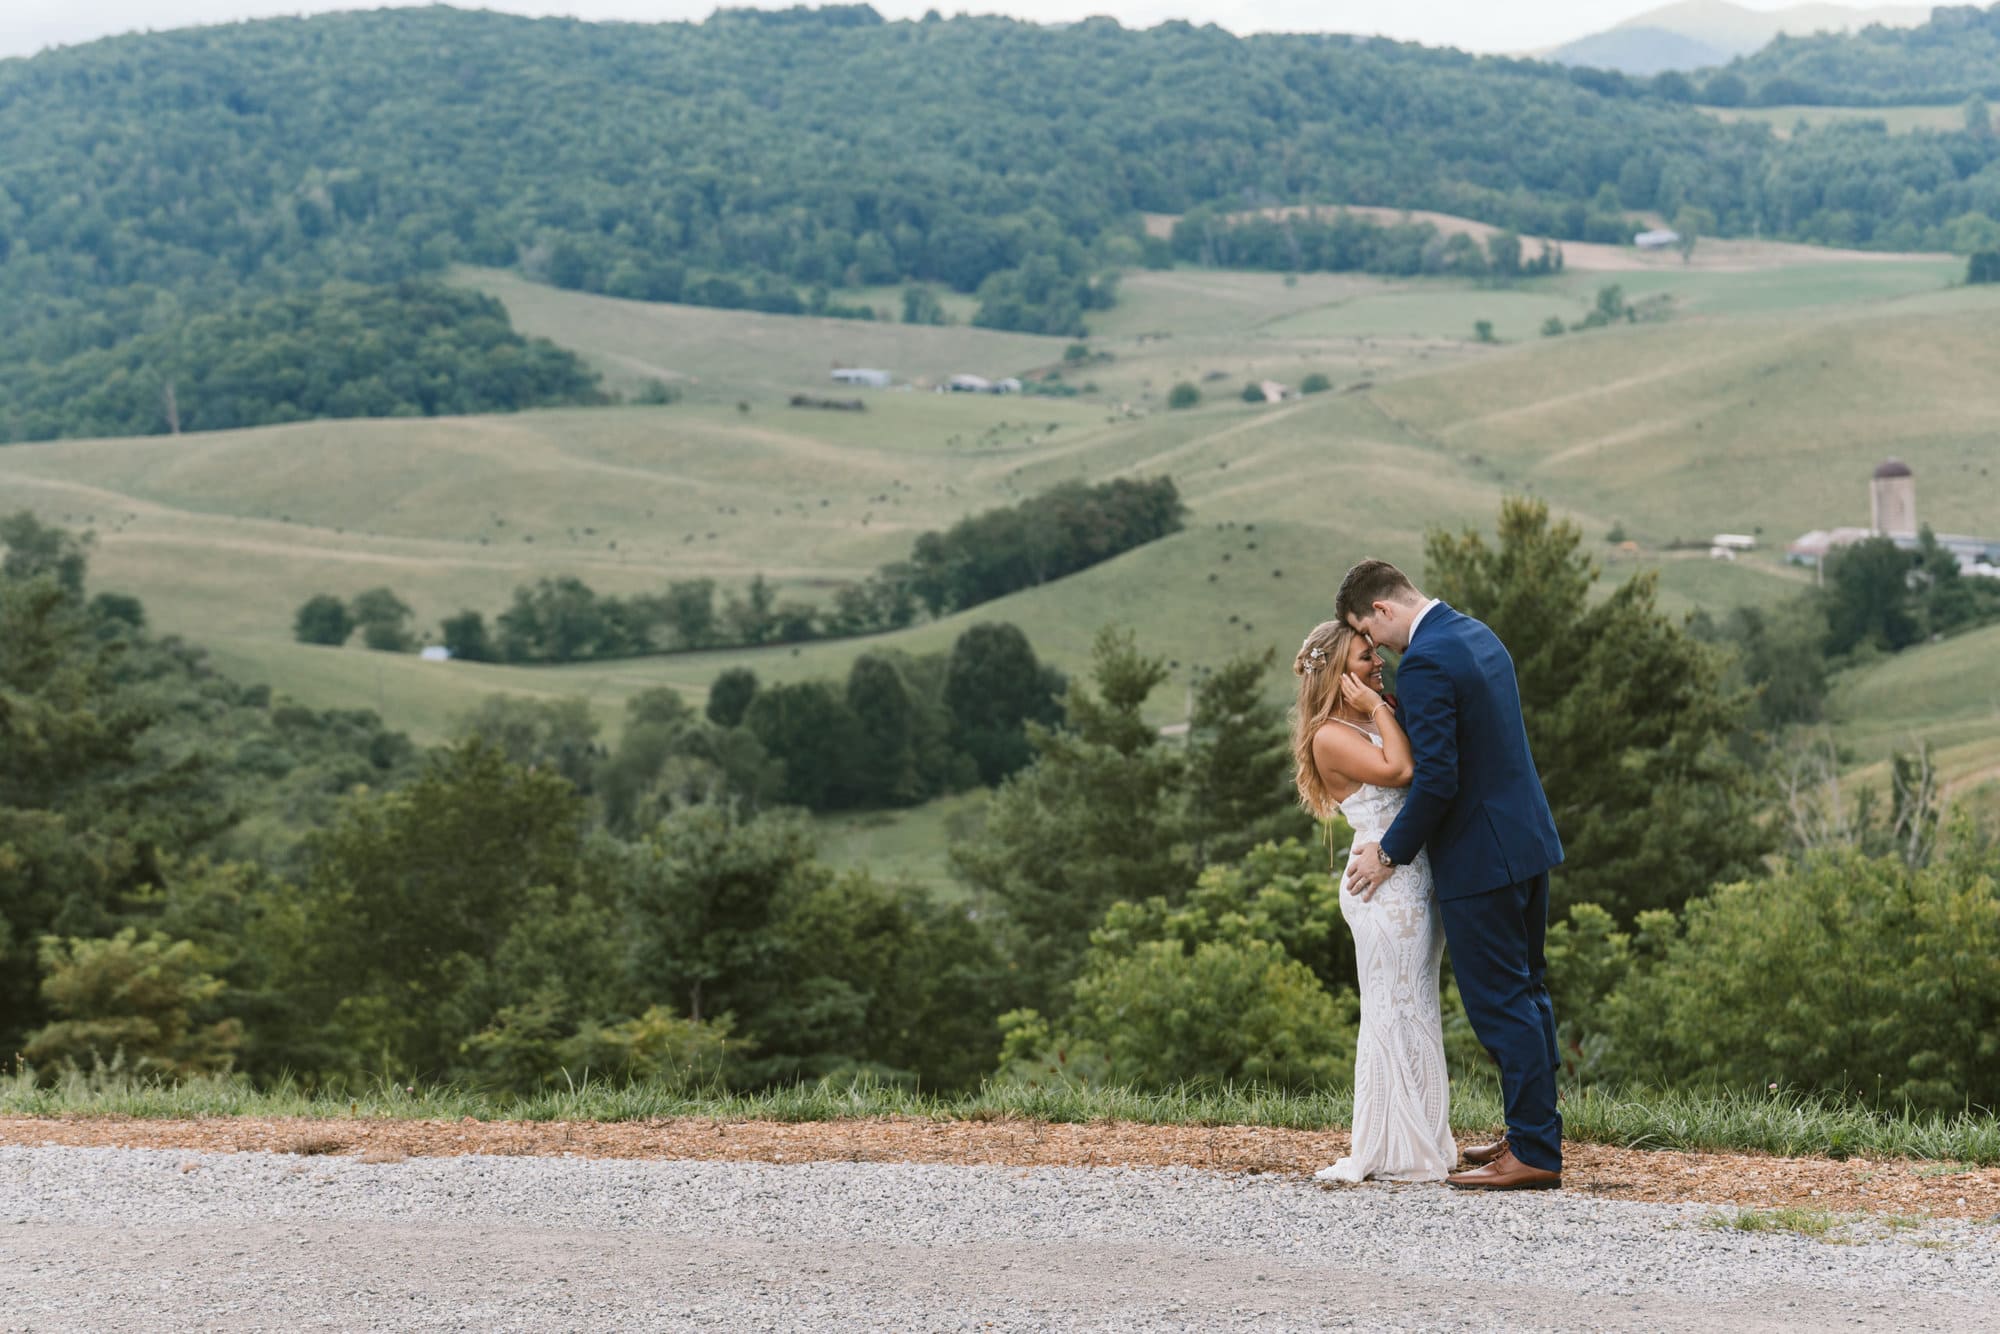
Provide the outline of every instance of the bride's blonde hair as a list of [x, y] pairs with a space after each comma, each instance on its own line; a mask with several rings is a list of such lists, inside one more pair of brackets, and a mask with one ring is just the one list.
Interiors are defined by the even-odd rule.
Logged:
[[1293, 748], [1297, 764], [1294, 783], [1302, 806], [1317, 819], [1327, 819], [1335, 813], [1339, 804], [1322, 781], [1313, 756], [1313, 740], [1319, 729], [1334, 717], [1342, 705], [1340, 679], [1356, 632], [1342, 620], [1330, 620], [1317, 625], [1305, 638], [1292, 665], [1299, 682], [1296, 702], [1292, 712]]

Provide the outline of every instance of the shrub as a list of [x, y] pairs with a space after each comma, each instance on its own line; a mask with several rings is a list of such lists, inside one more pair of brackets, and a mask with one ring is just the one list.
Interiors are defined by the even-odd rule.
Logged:
[[[1818, 854], [1760, 880], [1731, 884], [1689, 903], [1678, 920], [1666, 912], [1643, 914], [1631, 945], [1639, 962], [1602, 1005], [1603, 1067], [1614, 1077], [1669, 1083], [1708, 1079], [1728, 1086], [1779, 1084], [1855, 1091], [1886, 1101], [1939, 1110], [2000, 1104], [2000, 860], [1961, 819], [1952, 834], [1953, 852], [1928, 868], [1913, 868], [1894, 857], [1869, 858], [1852, 851]], [[1551, 976], [1561, 975], [1552, 941]], [[1599, 958], [1620, 948], [1608, 940]]]
[[1191, 408], [1199, 403], [1201, 396], [1200, 390], [1191, 382], [1182, 381], [1175, 384], [1169, 394], [1167, 402], [1170, 409], [1180, 409]]
[[302, 604], [295, 616], [295, 639], [302, 643], [332, 646], [343, 645], [351, 635], [356, 623], [344, 601], [329, 594], [317, 594]]
[[1185, 953], [1177, 941], [1153, 941], [1078, 978], [1075, 1007], [1059, 1037], [1032, 1011], [1017, 1011], [1001, 1018], [1008, 1035], [1002, 1058], [1016, 1077], [1040, 1069], [1053, 1076], [1072, 1062], [1134, 1088], [1163, 1089], [1191, 1080], [1303, 1089], [1344, 1082], [1351, 1076], [1358, 1008], [1352, 993], [1329, 994], [1308, 969], [1271, 941], [1210, 941]]
[[59, 1019], [34, 1034], [22, 1055], [30, 1065], [119, 1064], [135, 1073], [182, 1077], [227, 1070], [241, 1038], [241, 1023], [233, 1018], [200, 1025], [195, 1015], [223, 993], [226, 984], [205, 971], [194, 944], [154, 934], [142, 939], [132, 927], [108, 939], [43, 938], [38, 956], [45, 976], [41, 990]]

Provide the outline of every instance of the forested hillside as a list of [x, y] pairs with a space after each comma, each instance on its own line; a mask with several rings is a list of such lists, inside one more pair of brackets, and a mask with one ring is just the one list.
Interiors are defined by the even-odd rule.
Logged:
[[1564, 239], [1629, 235], [1639, 210], [1707, 209], [1719, 230], [1898, 248], [1944, 245], [1947, 222], [1977, 207], [2000, 213], [2000, 148], [1988, 135], [1942, 135], [1778, 141], [1761, 125], [1720, 125], [1684, 104], [1692, 88], [1641, 83], [1613, 74], [1330, 35], [1238, 37], [1178, 23], [1135, 32], [1101, 19], [1061, 28], [982, 18], [886, 23], [866, 6], [764, 13], [725, 10], [702, 24], [591, 24], [435, 9], [352, 13], [123, 37], [0, 64], [0, 366], [54, 365], [255, 294], [315, 288], [333, 280], [387, 285], [461, 261], [510, 268], [563, 287], [714, 306], [874, 315], [827, 299], [827, 290], [912, 282], [979, 294], [982, 324], [1072, 334], [1115, 298], [1112, 272], [1172, 258], [1139, 215], [1310, 200], [1439, 209]]
[[1842, 105], [1953, 104], [1975, 97], [2000, 98], [2000, 4], [1988, 6], [1938, 6], [1927, 24], [1913, 28], [1869, 27], [1855, 33], [1822, 33], [1800, 37], [1780, 36], [1768, 46], [1731, 64], [1719, 78], [1734, 79], [1747, 100], [1764, 105]]
[[217, 430], [318, 418], [451, 415], [600, 401], [596, 379], [569, 350], [515, 333], [503, 306], [488, 296], [415, 279], [378, 288], [342, 284], [277, 296], [247, 297], [205, 314], [164, 321], [112, 346], [84, 348], [55, 363], [0, 363], [0, 441], [68, 436], [140, 435], [166, 430]]

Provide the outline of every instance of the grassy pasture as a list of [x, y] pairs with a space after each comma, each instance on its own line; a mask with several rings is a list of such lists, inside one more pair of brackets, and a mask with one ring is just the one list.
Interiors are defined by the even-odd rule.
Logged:
[[1954, 104], [1943, 106], [1913, 105], [1881, 107], [1852, 107], [1796, 105], [1746, 108], [1701, 108], [1705, 113], [1725, 122], [1752, 121], [1769, 125], [1780, 138], [1790, 138], [1801, 121], [1812, 129], [1839, 122], [1876, 120], [1884, 123], [1890, 134], [1906, 134], [1919, 129], [1943, 131], [1961, 129], [1966, 125], [1962, 105]]
[[910, 809], [823, 816], [818, 819], [821, 858], [836, 868], [866, 869], [877, 878], [920, 886], [942, 901], [968, 900], [969, 890], [951, 875], [947, 859], [948, 848], [955, 839], [978, 828], [988, 799], [983, 790], [946, 797]]
[[[2000, 369], [1987, 352], [2000, 294], [1945, 286], [1949, 272], [1926, 260], [1723, 271], [1669, 269], [1617, 275], [1631, 297], [1670, 290], [1680, 319], [1546, 339], [1511, 332], [1550, 313], [1580, 314], [1607, 275], [1575, 273], [1509, 290], [1456, 282], [1189, 271], [1132, 274], [1090, 345], [1112, 356], [1066, 373], [1100, 392], [1071, 400], [874, 391], [860, 415], [784, 408], [784, 391], [820, 387], [834, 361], [883, 365], [904, 375], [1055, 364], [1068, 340], [647, 305], [555, 291], [482, 270], [461, 277], [506, 300], [522, 328], [564, 339], [607, 367], [622, 356], [699, 382], [681, 404], [448, 420], [317, 423], [186, 438], [65, 442], [0, 450], [0, 506], [96, 530], [95, 581], [142, 596], [156, 624], [211, 644], [221, 665], [315, 704], [371, 707], [426, 740], [489, 692], [586, 696], [614, 735], [626, 697], [664, 683], [698, 697], [720, 668], [743, 662], [770, 680], [839, 674], [867, 646], [942, 649], [974, 620], [1012, 619], [1065, 670], [1080, 670], [1098, 626], [1118, 621], [1176, 666], [1159, 721], [1178, 718], [1192, 673], [1241, 650], [1289, 652], [1325, 609], [1341, 568], [1363, 552], [1416, 563], [1427, 526], [1488, 526], [1502, 496], [1532, 491], [1598, 539], [1616, 522], [1648, 548], [1635, 560], [1600, 546], [1610, 580], [1654, 566], [1670, 609], [1786, 597], [1805, 577], [1771, 554], [1800, 530], [1865, 520], [1868, 470], [1890, 453], [1916, 466], [1922, 516], [1944, 530], [1990, 530], [2000, 494], [1990, 443], [2000, 422]], [[290, 616], [305, 596], [390, 584], [415, 605], [421, 627], [468, 605], [496, 613], [519, 582], [573, 572], [604, 592], [630, 593], [701, 575], [734, 589], [761, 570], [789, 596], [812, 597], [904, 554], [916, 534], [1063, 479], [1171, 474], [1193, 510], [1188, 532], [1056, 584], [881, 639], [544, 668], [439, 664], [290, 643]], [[915, 813], [829, 836], [862, 855], [923, 862], [942, 814]], [[1316, 368], [1333, 377], [1336, 392], [1280, 405], [1246, 405], [1235, 396], [1245, 378], [1292, 381]], [[1721, 530], [1762, 531], [1767, 549], [1732, 564], [1658, 548]], [[1174, 380], [1202, 380], [1206, 400], [1188, 412], [1153, 410]], [[1967, 703], [1937, 716], [1939, 741], [1986, 716]], [[1909, 695], [1893, 691], [1850, 712], [1893, 718]], [[1494, 318], [1506, 346], [1470, 344], [1475, 318]], [[1861, 731], [1856, 741], [1871, 756], [1891, 743]]]
[[2000, 776], [2000, 638], [2000, 627], [1989, 627], [1887, 658], [1840, 678], [1830, 702], [1840, 740], [1867, 761], [1884, 761], [1894, 750], [1912, 751], [1921, 740], [1932, 744], [1945, 783], [1969, 787]]
[[1644, 544], [1723, 531], [1760, 532], [1777, 545], [1812, 527], [1866, 523], [1868, 474], [1884, 456], [1901, 456], [1917, 470], [1921, 516], [1942, 531], [1979, 532], [1992, 526], [2000, 484], [1991, 442], [2000, 423], [2000, 368], [1987, 353], [2000, 294], [1975, 309], [1905, 314], [1896, 303], [1822, 319], [1768, 318], [1623, 327], [1570, 336], [1468, 365], [1452, 373], [1384, 385], [1373, 394], [1383, 407], [1454, 459], [1476, 466], [1511, 489], [1528, 489], [1578, 510], [1617, 517]]
[[[1747, 316], [1781, 314], [1833, 307], [1848, 307], [1938, 292], [1965, 274], [1962, 259], [1913, 257], [1752, 268], [1737, 271], [1673, 266], [1614, 272], [1567, 271], [1552, 283], [1587, 310], [1601, 286], [1617, 282], [1629, 303], [1659, 294], [1672, 298], [1674, 316]], [[1696, 256], [1702, 255], [1703, 242], [1697, 241]]]
[[[740, 394], [802, 389], [826, 391], [833, 366], [866, 366], [892, 370], [901, 380], [935, 380], [961, 371], [996, 378], [1058, 361], [1069, 340], [972, 328], [967, 323], [930, 328], [854, 320], [774, 315], [583, 295], [533, 283], [509, 271], [471, 268], [458, 270], [455, 280], [501, 299], [522, 332], [547, 337], [582, 354], [613, 388], [630, 391], [655, 378], [673, 384], [695, 399], [733, 399]], [[899, 296], [872, 296], [868, 304], [901, 310]], [[960, 319], [970, 319], [963, 302], [945, 304]]]

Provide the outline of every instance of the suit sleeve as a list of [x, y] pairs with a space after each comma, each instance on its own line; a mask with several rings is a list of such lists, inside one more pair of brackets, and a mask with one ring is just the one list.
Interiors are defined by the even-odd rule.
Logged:
[[1381, 840], [1381, 846], [1398, 866], [1409, 864], [1428, 841], [1458, 793], [1459, 769], [1456, 687], [1440, 664], [1429, 658], [1407, 659], [1398, 672], [1399, 720], [1411, 742], [1414, 775], [1403, 808]]

